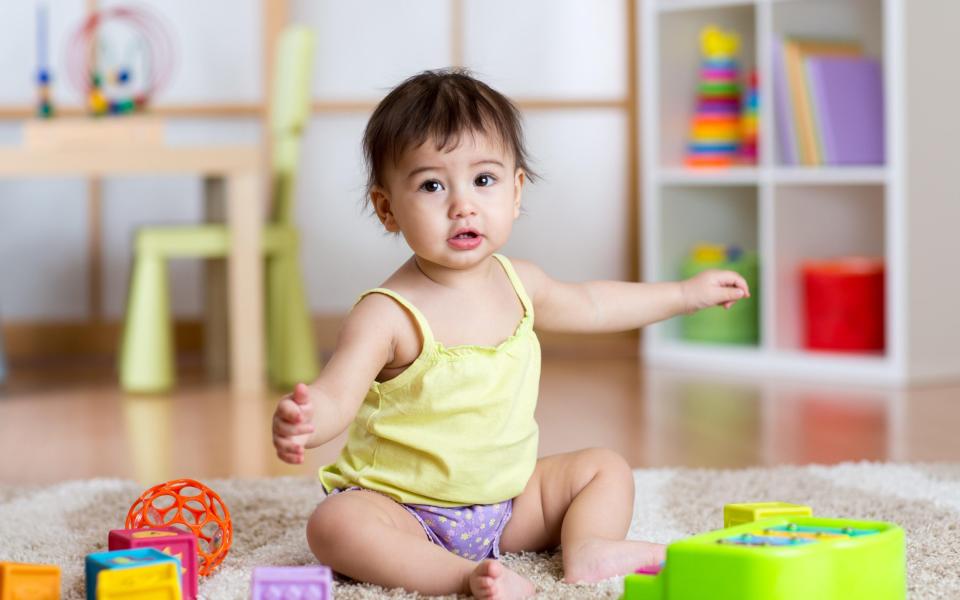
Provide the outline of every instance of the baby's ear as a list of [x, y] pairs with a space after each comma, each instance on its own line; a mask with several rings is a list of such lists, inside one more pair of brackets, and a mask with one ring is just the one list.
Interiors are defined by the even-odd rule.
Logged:
[[519, 216], [521, 205], [522, 193], [526, 178], [525, 173], [521, 168], [517, 168], [514, 179], [515, 189], [514, 191], [515, 195], [514, 202], [515, 214], [515, 218]]
[[398, 232], [399, 228], [392, 212], [390, 200], [385, 190], [379, 186], [374, 186], [370, 192], [370, 199], [376, 213], [380, 221], [388, 232]]

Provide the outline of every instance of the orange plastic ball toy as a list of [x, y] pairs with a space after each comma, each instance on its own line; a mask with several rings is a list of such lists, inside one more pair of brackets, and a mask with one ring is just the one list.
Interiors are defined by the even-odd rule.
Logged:
[[203, 576], [209, 575], [226, 557], [232, 541], [232, 529], [230, 515], [226, 505], [216, 493], [202, 483], [189, 479], [178, 479], [154, 486], [142, 493], [129, 509], [124, 527], [131, 529], [172, 526], [194, 534], [198, 539], [197, 548], [200, 561], [198, 573]]

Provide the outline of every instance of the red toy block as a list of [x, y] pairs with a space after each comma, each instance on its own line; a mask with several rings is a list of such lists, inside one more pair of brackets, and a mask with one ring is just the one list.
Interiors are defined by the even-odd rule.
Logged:
[[108, 540], [108, 547], [110, 551], [142, 548], [153, 548], [179, 559], [181, 566], [181, 588], [184, 600], [193, 600], [197, 597], [198, 583], [198, 569], [197, 538], [191, 533], [183, 531], [175, 527], [164, 527], [154, 528], [110, 530]]
[[0, 562], [0, 600], [18, 600], [22, 599], [39, 600], [60, 600], [60, 568], [52, 565], [25, 564], [6, 562]]

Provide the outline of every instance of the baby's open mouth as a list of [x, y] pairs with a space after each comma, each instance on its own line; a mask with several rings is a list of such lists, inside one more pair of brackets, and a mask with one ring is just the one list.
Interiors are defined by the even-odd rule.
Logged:
[[463, 228], [456, 231], [453, 236], [449, 238], [447, 242], [449, 246], [457, 250], [472, 250], [477, 248], [483, 243], [482, 236], [479, 232], [473, 229]]

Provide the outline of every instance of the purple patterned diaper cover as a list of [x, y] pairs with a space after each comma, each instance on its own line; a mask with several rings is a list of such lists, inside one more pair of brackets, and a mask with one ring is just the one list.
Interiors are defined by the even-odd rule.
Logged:
[[[503, 531], [512, 514], [513, 499], [510, 499], [496, 504], [453, 507], [440, 507], [417, 504], [399, 504], [404, 508], [420, 523], [429, 539], [436, 544], [459, 556], [476, 561], [492, 557], [496, 559], [500, 557], [499, 541]], [[355, 490], [376, 491], [358, 487], [331, 490], [330, 495]]]

